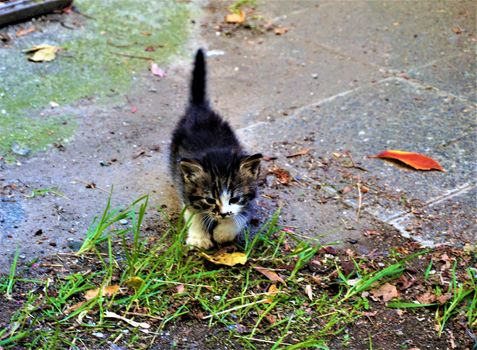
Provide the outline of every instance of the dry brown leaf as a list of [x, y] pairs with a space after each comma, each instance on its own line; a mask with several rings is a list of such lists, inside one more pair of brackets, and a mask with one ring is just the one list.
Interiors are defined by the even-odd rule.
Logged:
[[36, 31], [36, 30], [35, 26], [31, 26], [27, 28], [25, 28], [21, 27], [16, 33], [16, 36], [19, 37], [26, 35], [32, 32]]
[[311, 150], [310, 148], [305, 148], [298, 151], [297, 152], [286, 156], [287, 158], [291, 158], [301, 156], [308, 154]]
[[244, 22], [245, 20], [245, 12], [243, 11], [241, 11], [237, 13], [232, 13], [228, 14], [225, 18], [225, 20], [227, 23], [240, 24]]
[[271, 169], [271, 173], [273, 173], [276, 177], [278, 181], [282, 184], [287, 185], [291, 182], [292, 178], [289, 172], [289, 171], [286, 170], [281, 168], [275, 167]]
[[436, 297], [433, 293], [429, 292], [426, 292], [416, 297], [420, 304], [431, 304], [435, 302], [436, 301]]
[[215, 264], [219, 264], [229, 266], [233, 266], [239, 264], [245, 265], [246, 261], [247, 261], [247, 257], [244, 253], [240, 252], [226, 253], [228, 252], [219, 252], [213, 255], [209, 255], [205, 253], [201, 252], [200, 255], [207, 259], [209, 261]]
[[396, 287], [388, 283], [385, 283], [379, 287], [371, 290], [371, 294], [376, 298], [378, 298], [382, 297], [383, 301], [386, 302], [391, 300], [394, 298], [399, 296], [399, 293]]
[[288, 32], [289, 29], [285, 27], [278, 27], [274, 29], [274, 33], [277, 35], [282, 35]]
[[431, 158], [418, 153], [401, 151], [399, 150], [387, 150], [385, 151], [373, 156], [369, 156], [369, 158], [386, 158], [398, 160], [413, 168], [417, 170], [434, 170], [445, 171], [442, 167], [438, 162]]
[[276, 285], [277, 284], [271, 284], [269, 288], [267, 293], [270, 295], [276, 295], [278, 293], [278, 289]]
[[93, 299], [99, 295], [101, 289], [101, 295], [104, 296], [110, 297], [117, 293], [119, 290], [119, 285], [110, 285], [108, 286], [101, 288], [103, 289], [98, 288], [89, 290], [85, 292], [84, 297], [87, 300]]
[[255, 269], [267, 277], [270, 281], [275, 282], [279, 282], [285, 284], [286, 284], [282, 277], [281, 277], [275, 272], [263, 267], [256, 265], [258, 266], [254, 266], [254, 270]]
[[83, 306], [87, 301], [81, 301], [71, 306], [64, 310], [64, 313], [67, 315], [77, 310]]

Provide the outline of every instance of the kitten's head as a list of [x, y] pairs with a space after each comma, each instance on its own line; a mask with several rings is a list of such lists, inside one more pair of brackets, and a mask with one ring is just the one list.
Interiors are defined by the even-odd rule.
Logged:
[[246, 156], [220, 152], [209, 153], [199, 160], [183, 159], [179, 162], [183, 184], [183, 198], [186, 205], [193, 211], [207, 216], [217, 221], [229, 218], [237, 218], [244, 217], [244, 212], [248, 210], [256, 195], [257, 180], [260, 168], [261, 154]]

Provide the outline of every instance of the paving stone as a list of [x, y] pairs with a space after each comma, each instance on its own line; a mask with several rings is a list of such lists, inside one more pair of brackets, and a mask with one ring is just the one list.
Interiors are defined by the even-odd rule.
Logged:
[[403, 235], [417, 240], [424, 243], [449, 244], [462, 247], [466, 243], [474, 244], [477, 240], [477, 191], [476, 187], [468, 187], [455, 196], [434, 202], [417, 213], [410, 213], [401, 217], [397, 218], [392, 221], [393, 226], [399, 228]]
[[[328, 181], [338, 189], [356, 182], [356, 175], [372, 184], [372, 191], [364, 196], [361, 204], [364, 210], [387, 222], [407, 211], [414, 202], [421, 206], [450, 194], [461, 187], [473, 182], [476, 178], [475, 159], [476, 150], [475, 133], [475, 108], [470, 104], [436, 90], [430, 90], [403, 79], [391, 78], [370, 87], [343, 94], [318, 104], [305, 107], [289, 118], [270, 124], [263, 124], [242, 130], [242, 135], [254, 148], [273, 155], [282, 153], [274, 146], [281, 142], [286, 144], [297, 143], [303, 147], [313, 148], [311, 154], [317, 158], [330, 158], [335, 153], [349, 151], [357, 163], [369, 171], [346, 174], [338, 166], [334, 170], [324, 171], [318, 168], [306, 174], [308, 177]], [[378, 159], [366, 159], [368, 155], [379, 153], [386, 149], [396, 149], [419, 152], [432, 156], [442, 164], [446, 172], [420, 172]], [[347, 199], [349, 205], [357, 207], [357, 198]]]
[[410, 76], [440, 89], [451, 93], [473, 102], [477, 102], [477, 68], [476, 64], [477, 60], [475, 53], [471, 52], [447, 58], [419, 68], [412, 69], [409, 73]]
[[[357, 1], [353, 1], [351, 7], [349, 1], [326, 2], [313, 13], [313, 21], [307, 26], [296, 26], [294, 30], [302, 37], [313, 41], [318, 45], [329, 47], [361, 61], [398, 70], [425, 65], [440, 58], [444, 58], [460, 53], [474, 45], [475, 31], [475, 3], [471, 1]], [[291, 25], [302, 20], [302, 13], [289, 16], [288, 20]]]

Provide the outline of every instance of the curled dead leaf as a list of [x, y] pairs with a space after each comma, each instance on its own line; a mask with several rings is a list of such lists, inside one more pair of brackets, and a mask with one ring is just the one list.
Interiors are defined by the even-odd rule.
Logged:
[[28, 54], [33, 54], [28, 58], [30, 61], [39, 62], [45, 62], [54, 60], [56, 58], [56, 54], [60, 49], [61, 48], [56, 46], [45, 44], [41, 44], [43, 45], [38, 45], [22, 51]]
[[292, 178], [289, 172], [289, 171], [286, 170], [278, 167], [274, 167], [269, 171], [275, 175], [279, 183], [286, 185], [287, 185], [291, 182]]
[[378, 298], [382, 297], [383, 301], [386, 302], [391, 300], [394, 298], [399, 296], [399, 293], [396, 287], [388, 283], [385, 283], [377, 288], [373, 289], [370, 291], [373, 297], [377, 299]]
[[96, 297], [101, 293], [102, 297], [103, 296], [111, 297], [119, 291], [119, 285], [110, 285], [99, 289], [101, 288], [92, 289], [85, 292], [84, 297], [86, 300], [90, 300]]
[[225, 21], [228, 23], [236, 24], [240, 24], [244, 22], [245, 20], [245, 12], [243, 11], [242, 11], [235, 13], [231, 13], [227, 15], [226, 14]]
[[274, 33], [277, 35], [282, 35], [288, 32], [289, 29], [285, 27], [278, 27], [274, 29]]
[[219, 252], [213, 255], [209, 255], [205, 253], [201, 252], [200, 255], [207, 259], [209, 261], [215, 264], [217, 264], [229, 266], [233, 266], [239, 264], [245, 264], [247, 260], [247, 256], [244, 253], [240, 252], [226, 253], [228, 252]]
[[282, 277], [281, 277], [275, 272], [268, 269], [257, 265], [252, 267], [256, 270], [266, 276], [270, 281], [275, 282], [279, 282], [285, 284], [286, 284]]
[[445, 172], [445, 171], [439, 163], [433, 159], [429, 157], [423, 155], [419, 153], [401, 151], [399, 150], [387, 150], [385, 151], [373, 156], [369, 156], [369, 158], [385, 158], [394, 159], [400, 161], [413, 168], [417, 170], [437, 170]]

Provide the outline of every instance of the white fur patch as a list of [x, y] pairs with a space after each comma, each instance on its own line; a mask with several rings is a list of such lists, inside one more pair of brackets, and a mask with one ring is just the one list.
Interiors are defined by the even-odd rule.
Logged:
[[241, 209], [242, 206], [236, 203], [234, 204], [230, 204], [231, 195], [227, 192], [223, 192], [220, 197], [220, 213], [223, 214], [235, 215], [239, 213]]
[[211, 241], [210, 234], [204, 230], [202, 223], [201, 223], [199, 215], [194, 215], [187, 209], [184, 214], [185, 223], [190, 222], [190, 225], [188, 229], [188, 233], [186, 241], [186, 244], [202, 249], [208, 249], [213, 246], [213, 242]]
[[232, 218], [227, 218], [218, 221], [218, 225], [214, 228], [213, 234], [214, 240], [218, 243], [222, 243], [232, 241], [243, 228]]

